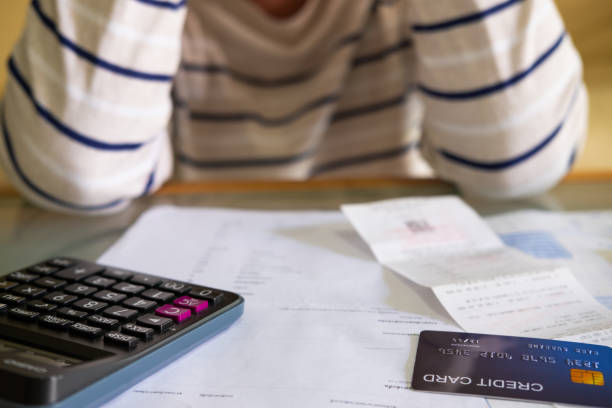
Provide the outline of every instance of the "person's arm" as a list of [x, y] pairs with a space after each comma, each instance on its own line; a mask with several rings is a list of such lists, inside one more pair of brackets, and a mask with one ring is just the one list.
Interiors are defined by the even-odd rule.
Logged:
[[180, 41], [185, 15], [185, 0], [34, 0], [29, 11], [25, 29], [8, 62], [8, 79], [1, 107], [0, 162], [14, 185], [32, 202], [54, 210], [87, 213], [95, 213], [117, 210], [128, 204], [130, 200], [157, 188], [171, 173], [172, 159], [167, 127], [172, 109], [170, 90], [180, 57]]
[[586, 136], [587, 116], [587, 95], [582, 80], [581, 62], [552, 0], [409, 0], [409, 18], [416, 47], [418, 70], [418, 87], [425, 105], [423, 145], [424, 154], [440, 178], [455, 182], [464, 192], [498, 198], [511, 198], [539, 193], [553, 186], [567, 173]]

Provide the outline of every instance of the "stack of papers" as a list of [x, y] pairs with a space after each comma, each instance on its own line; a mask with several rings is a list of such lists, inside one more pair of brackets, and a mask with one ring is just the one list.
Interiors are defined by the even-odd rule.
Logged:
[[[418, 392], [409, 387], [419, 331], [426, 330], [474, 331], [546, 337], [585, 336], [604, 343], [612, 337], [610, 313], [577, 282], [568, 266], [557, 259], [537, 259], [510, 248], [462, 202], [447, 196], [418, 202], [393, 202], [388, 225], [380, 219], [367, 233], [356, 223], [357, 229], [371, 249], [340, 212], [298, 211], [277, 212], [161, 207], [150, 210], [99, 260], [103, 263], [238, 292], [245, 297], [245, 314], [234, 326], [109, 403], [110, 407], [131, 407], [145, 404], [151, 408], [171, 406], [262, 407], [288, 406], [295, 407], [386, 407], [419, 406], [486, 407], [491, 405], [484, 398], [441, 395]], [[350, 206], [343, 208], [352, 220], [370, 212], [370, 208]], [[529, 307], [533, 321], [522, 325], [523, 307]], [[508, 235], [514, 233], [512, 221], [500, 220]], [[402, 231], [396, 224], [407, 214]], [[508, 325], [499, 328], [499, 319], [507, 319]], [[371, 236], [383, 238], [373, 246]], [[598, 293], [600, 301], [612, 293]], [[401, 207], [405, 205], [413, 206], [408, 213]]]

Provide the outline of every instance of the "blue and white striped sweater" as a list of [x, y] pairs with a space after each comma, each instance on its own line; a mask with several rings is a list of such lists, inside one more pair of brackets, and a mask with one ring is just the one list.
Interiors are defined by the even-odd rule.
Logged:
[[565, 174], [585, 139], [587, 103], [580, 60], [551, 0], [402, 0], [392, 1], [310, 0], [290, 20], [275, 20], [247, 1], [69, 0], [33, 0], [23, 35], [9, 62], [9, 78], [3, 102], [0, 158], [14, 184], [34, 203], [60, 210], [86, 212], [110, 211], [124, 207], [131, 200], [156, 189], [171, 176], [189, 180], [228, 179], [298, 179], [331, 177], [420, 176], [430, 171], [470, 192], [497, 197], [512, 197], [536, 193], [552, 186]]

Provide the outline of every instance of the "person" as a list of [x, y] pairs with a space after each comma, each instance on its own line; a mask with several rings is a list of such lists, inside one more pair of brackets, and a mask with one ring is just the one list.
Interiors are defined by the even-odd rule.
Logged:
[[155, 190], [171, 176], [186, 180], [349, 178], [354, 177], [409, 177], [423, 171], [423, 157], [438, 177], [452, 182], [467, 193], [496, 198], [513, 198], [539, 193], [556, 184], [570, 168], [586, 137], [587, 95], [582, 79], [582, 64], [552, 0], [190, 0], [33, 0], [22, 36], [8, 62], [9, 77], [2, 105], [1, 163], [15, 186], [32, 202], [54, 210], [87, 213], [117, 211], [134, 199]]

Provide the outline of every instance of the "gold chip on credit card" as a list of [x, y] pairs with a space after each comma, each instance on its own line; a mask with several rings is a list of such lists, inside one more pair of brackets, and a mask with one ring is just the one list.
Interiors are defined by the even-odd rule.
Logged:
[[577, 383], [595, 385], [604, 386], [604, 377], [602, 372], [598, 371], [587, 370], [577, 369], [571, 369], [570, 371], [571, 379], [573, 383]]

